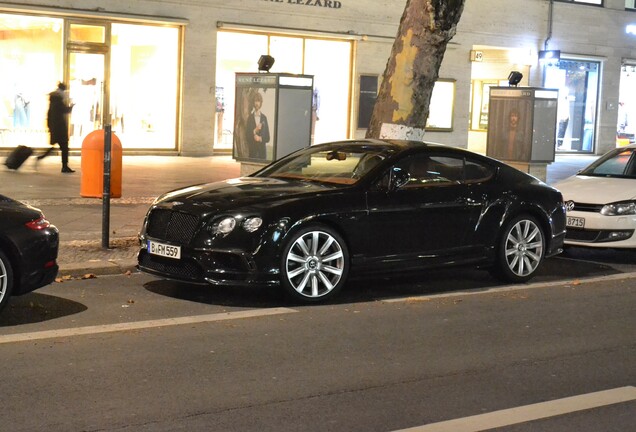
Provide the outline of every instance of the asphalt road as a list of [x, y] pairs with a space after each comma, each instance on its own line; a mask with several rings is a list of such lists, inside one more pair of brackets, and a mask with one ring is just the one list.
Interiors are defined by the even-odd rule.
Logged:
[[[483, 271], [431, 271], [394, 280], [354, 281], [334, 304], [307, 307], [289, 304], [275, 291], [194, 287], [136, 274], [65, 281], [14, 300], [0, 318], [0, 353], [5, 368], [1, 382], [0, 430], [18, 431], [393, 431], [427, 425], [430, 432], [487, 430], [508, 431], [630, 431], [636, 420], [636, 366], [636, 309], [635, 282], [594, 253], [594, 261], [550, 260], [535, 284], [519, 287], [496, 285]], [[464, 421], [468, 428], [443, 429], [445, 421]], [[533, 421], [523, 421], [525, 412], [539, 412]], [[627, 393], [625, 402], [614, 398]]]

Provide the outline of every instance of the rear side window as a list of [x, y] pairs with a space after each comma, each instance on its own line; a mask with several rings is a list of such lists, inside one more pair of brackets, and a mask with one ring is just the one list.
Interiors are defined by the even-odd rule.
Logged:
[[410, 188], [431, 186], [457, 184], [461, 181], [463, 168], [463, 159], [443, 156], [427, 155], [422, 154], [406, 158], [398, 163], [397, 167], [408, 172], [410, 179], [408, 183], [405, 187]]
[[495, 170], [493, 167], [471, 160], [466, 160], [464, 175], [464, 181], [467, 183], [479, 183], [487, 181], [494, 177]]

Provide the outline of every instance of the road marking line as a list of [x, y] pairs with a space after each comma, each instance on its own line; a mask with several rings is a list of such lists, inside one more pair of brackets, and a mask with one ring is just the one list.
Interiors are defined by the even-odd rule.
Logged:
[[259, 310], [251, 310], [223, 313], [152, 320], [82, 327], [26, 333], [5, 335], [0, 337], [0, 344], [64, 337], [126, 331], [162, 327], [203, 323], [268, 316], [292, 313], [297, 312], [297, 310], [286, 308], [270, 308]]
[[529, 405], [478, 415], [395, 431], [393, 432], [477, 432], [546, 418], [599, 407], [636, 400], [636, 386], [627, 386], [620, 388], [613, 389]]
[[540, 282], [523, 285], [508, 285], [500, 287], [481, 289], [475, 288], [470, 291], [462, 291], [416, 296], [403, 297], [399, 298], [385, 299], [381, 300], [382, 302], [389, 303], [407, 302], [409, 301], [462, 296], [467, 296], [516, 291], [546, 288], [557, 286], [562, 286], [575, 285], [580, 286], [586, 283], [591, 283], [603, 281], [636, 278], [636, 272], [611, 275], [571, 280], [564, 280], [548, 282]]

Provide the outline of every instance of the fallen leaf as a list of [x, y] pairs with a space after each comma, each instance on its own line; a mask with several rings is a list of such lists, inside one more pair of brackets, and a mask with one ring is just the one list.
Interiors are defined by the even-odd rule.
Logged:
[[86, 274], [84, 274], [81, 279], [91, 279], [96, 278], [98, 277], [94, 274], [88, 273]]

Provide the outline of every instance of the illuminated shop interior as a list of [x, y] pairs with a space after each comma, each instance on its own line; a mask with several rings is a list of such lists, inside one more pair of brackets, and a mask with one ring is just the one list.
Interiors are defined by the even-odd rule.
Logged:
[[[179, 54], [179, 27], [86, 21], [0, 13], [0, 80], [4, 83], [0, 88], [0, 147], [14, 147], [20, 144], [45, 148], [48, 144], [46, 113], [48, 106], [48, 95], [60, 80], [68, 82], [70, 101], [75, 104], [70, 119], [70, 149], [79, 149], [86, 135], [109, 121], [122, 143], [123, 149], [176, 149], [177, 137]], [[105, 119], [104, 112], [109, 112], [109, 117]]]
[[275, 58], [275, 62], [269, 72], [314, 75], [313, 123], [314, 127], [313, 144], [348, 138], [352, 45], [351, 41], [290, 36], [220, 31], [217, 40], [216, 99], [216, 124], [215, 151], [232, 149], [235, 100], [235, 72], [257, 72], [260, 55], [267, 54]]

